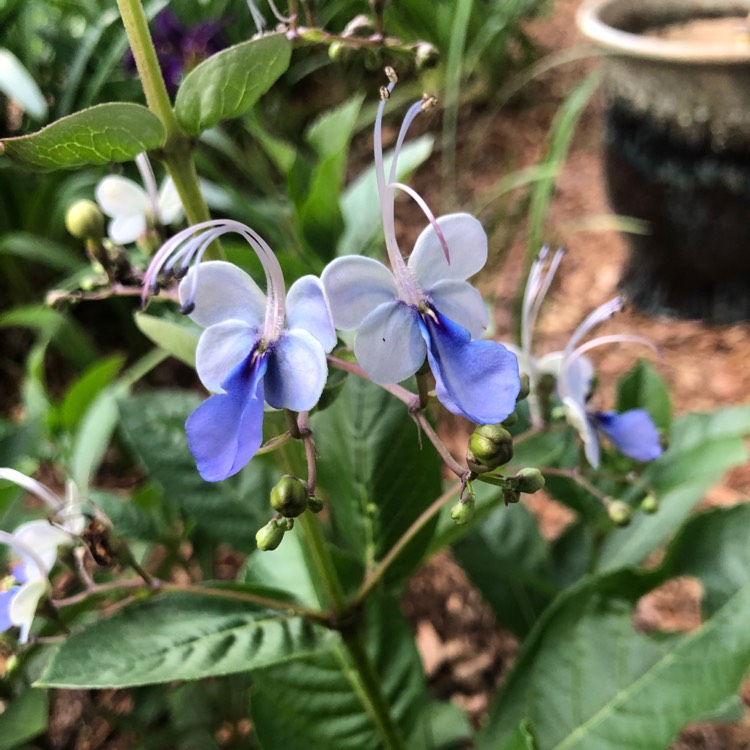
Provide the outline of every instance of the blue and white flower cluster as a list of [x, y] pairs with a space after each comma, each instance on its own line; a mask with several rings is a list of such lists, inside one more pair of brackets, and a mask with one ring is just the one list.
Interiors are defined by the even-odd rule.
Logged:
[[20, 630], [19, 643], [26, 643], [39, 601], [52, 590], [48, 576], [55, 564], [60, 548], [73, 545], [85, 526], [85, 520], [78, 507], [77, 491], [71, 483], [65, 500], [60, 499], [45, 486], [13, 469], [1, 468], [0, 478], [13, 482], [35, 495], [49, 506], [58, 520], [55, 524], [46, 519], [30, 521], [19, 526], [11, 533], [0, 531], [0, 543], [10, 547], [13, 555], [18, 561], [11, 569], [11, 575], [0, 581], [0, 633], [17, 626]]
[[564, 409], [567, 420], [577, 431], [582, 441], [586, 458], [592, 467], [598, 468], [600, 463], [600, 445], [597, 430], [601, 431], [622, 454], [640, 462], [647, 462], [657, 458], [663, 453], [659, 434], [649, 414], [643, 409], [632, 409], [620, 414], [613, 411], [598, 411], [590, 408], [588, 402], [594, 376], [594, 367], [584, 353], [602, 345], [616, 343], [638, 343], [657, 350], [647, 338], [629, 334], [617, 334], [597, 337], [582, 343], [586, 336], [597, 326], [623, 308], [622, 298], [616, 297], [592, 311], [575, 330], [563, 350], [535, 357], [532, 340], [534, 326], [542, 303], [562, 259], [563, 251], [559, 250], [550, 257], [548, 248], [544, 248], [530, 270], [523, 302], [520, 347], [508, 346], [517, 355], [521, 371], [529, 374], [530, 394], [528, 399], [532, 421], [537, 427], [541, 426], [541, 416], [537, 392], [540, 380], [545, 375], [555, 376], [557, 383], [557, 393]]
[[[205, 222], [176, 234], [156, 254], [144, 278], [144, 300], [159, 289], [159, 281], [172, 276], [182, 279], [179, 292], [183, 312], [205, 329], [197, 347], [197, 370], [203, 384], [214, 394], [186, 420], [188, 442], [203, 479], [216, 482], [237, 473], [261, 447], [264, 400], [270, 407], [309, 412], [318, 402], [327, 378], [326, 356], [337, 342], [335, 330], [357, 330], [354, 351], [361, 367], [376, 384], [395, 384], [415, 374], [427, 360], [435, 378], [437, 398], [451, 411], [479, 423], [502, 422], [514, 409], [521, 384], [516, 357], [501, 344], [479, 338], [487, 326], [488, 312], [478, 291], [465, 280], [483, 268], [487, 258], [487, 237], [478, 220], [462, 212], [435, 219], [420, 197], [410, 188], [395, 181], [399, 153], [411, 122], [424, 108], [423, 100], [414, 104], [407, 114], [399, 135], [389, 175], [384, 166], [381, 129], [385, 100], [395, 84], [395, 75], [380, 105], [375, 125], [375, 165], [389, 267], [367, 257], [349, 256], [332, 261], [319, 279], [308, 275], [295, 282], [286, 294], [282, 271], [272, 250], [254, 230], [237, 222], [222, 220]], [[229, 232], [240, 234], [260, 258], [266, 277], [266, 295], [243, 270], [223, 261], [199, 262], [212, 241]], [[419, 237], [407, 264], [403, 259], [395, 236], [394, 201], [397, 189], [410, 194], [424, 210], [430, 223]]]

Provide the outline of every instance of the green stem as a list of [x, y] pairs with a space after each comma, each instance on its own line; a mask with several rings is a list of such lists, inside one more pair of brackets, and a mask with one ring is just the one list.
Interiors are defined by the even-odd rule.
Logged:
[[334, 565], [332, 557], [324, 539], [317, 516], [309, 512], [305, 512], [297, 519], [304, 531], [305, 538], [314, 568], [326, 592], [330, 604], [337, 615], [343, 613], [347, 608], [347, 599]]
[[383, 693], [381, 680], [374, 668], [365, 648], [360, 633], [356, 632], [342, 633], [343, 642], [360, 678], [360, 685], [364, 694], [362, 697], [377, 727], [383, 741], [382, 747], [386, 750], [405, 750], [405, 744], [398, 728], [393, 720], [387, 699]]
[[[180, 197], [189, 224], [196, 224], [210, 219], [210, 214], [200, 189], [192, 151], [192, 142], [182, 130], [175, 116], [164, 81], [150, 34], [147, 19], [140, 0], [117, 0], [119, 10], [129, 41], [149, 109], [160, 119], [165, 131], [165, 142], [161, 152], [161, 158], [174, 183]], [[219, 243], [214, 241], [206, 253], [205, 259], [220, 259], [224, 257]]]

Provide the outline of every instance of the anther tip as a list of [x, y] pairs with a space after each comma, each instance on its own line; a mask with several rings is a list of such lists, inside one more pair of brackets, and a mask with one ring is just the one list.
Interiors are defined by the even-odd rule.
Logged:
[[388, 79], [390, 83], [395, 84], [398, 82], [398, 76], [394, 68], [390, 66], [386, 66], [384, 70], [385, 74]]
[[432, 95], [427, 94], [423, 94], [421, 105], [421, 111], [426, 112], [432, 110], [436, 106], [438, 101], [436, 97]]
[[191, 301], [192, 302], [188, 302], [181, 306], [180, 311], [183, 315], [188, 315], [194, 311], [195, 307], [195, 303]]
[[381, 101], [387, 101], [390, 97], [390, 92], [386, 86], [381, 86], [379, 92]]
[[173, 271], [173, 275], [176, 280], [180, 280], [184, 278], [187, 274], [189, 270], [189, 266], [182, 266]]

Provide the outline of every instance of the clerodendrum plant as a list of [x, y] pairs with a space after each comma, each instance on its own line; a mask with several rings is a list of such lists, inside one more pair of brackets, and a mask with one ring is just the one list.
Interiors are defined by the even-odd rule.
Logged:
[[[619, 297], [590, 312], [561, 351], [537, 357], [533, 327], [563, 256], [543, 250], [527, 278], [520, 347], [488, 340], [489, 309], [470, 279], [485, 266], [489, 242], [480, 221], [466, 212], [434, 217], [425, 200], [399, 178], [410, 123], [435, 104], [430, 96], [409, 107], [388, 162], [383, 149], [383, 116], [397, 77], [389, 67], [375, 121], [372, 207], [380, 218], [388, 264], [356, 254], [335, 258], [320, 273], [295, 279], [260, 233], [237, 220], [209, 218], [191, 153], [201, 132], [246, 112], [288, 67], [293, 43], [341, 39], [299, 26], [292, 3], [285, 33], [262, 35], [212, 56], [182, 80], [173, 105], [161, 77], [143, 10], [137, 0], [118, 0], [149, 107], [117, 103], [85, 110], [38, 134], [2, 140], [0, 151], [20, 162], [50, 168], [136, 159], [145, 186], [107, 176], [95, 194], [112, 221], [108, 240], [95, 203], [79, 207], [68, 223], [106, 274], [100, 288], [79, 290], [76, 300], [139, 294], [150, 312], [137, 314], [138, 326], [154, 341], [193, 365], [209, 396], [171, 390], [130, 392], [133, 384], [166, 355], [159, 349], [120, 376], [108, 361], [76, 382], [47, 423], [66, 426], [56, 480], [72, 476], [66, 499], [13, 468], [0, 469], [0, 476], [48, 505], [47, 517], [13, 519], [0, 535], [8, 571], [0, 583], [0, 632], [19, 657], [0, 694], [0, 748], [31, 739], [46, 727], [46, 700], [30, 703], [51, 687], [130, 688], [137, 710], [128, 729], [152, 744], [157, 726], [165, 745], [209, 741], [235, 726], [234, 747], [341, 749], [478, 747], [482, 750], [664, 748], [686, 722], [726, 710], [750, 661], [750, 563], [746, 541], [750, 520], [747, 506], [687, 518], [690, 509], [723, 471], [746, 460], [747, 407], [672, 420], [667, 391], [657, 372], [643, 361], [620, 381], [614, 410], [601, 411], [589, 351], [605, 344], [651, 344], [632, 334], [588, 335], [622, 307]], [[431, 554], [448, 546], [498, 618], [523, 643], [519, 656], [477, 734], [455, 706], [439, 702], [428, 692], [412, 633], [398, 606], [405, 582]], [[704, 585], [704, 625], [689, 634], [650, 637], [634, 629], [631, 613], [639, 597], [678, 574], [699, 577]], [[88, 491], [88, 483], [117, 424], [123, 448], [136, 457], [144, 482], [127, 502], [111, 493]], [[572, 520], [558, 539], [545, 541], [521, 497], [543, 488], [571, 511]], [[407, 258], [398, 245], [395, 216], [399, 191], [417, 202], [427, 223]], [[441, 408], [475, 425], [463, 457], [454, 456], [434, 427]], [[223, 257], [222, 244], [238, 236], [262, 271], [263, 284]], [[160, 194], [145, 151], [161, 160], [169, 175]], [[168, 225], [184, 212], [188, 226], [170, 237]], [[228, 545], [243, 555], [227, 573]], [[377, 35], [351, 43], [368, 46], [385, 41]], [[659, 549], [662, 563], [643, 568]]]

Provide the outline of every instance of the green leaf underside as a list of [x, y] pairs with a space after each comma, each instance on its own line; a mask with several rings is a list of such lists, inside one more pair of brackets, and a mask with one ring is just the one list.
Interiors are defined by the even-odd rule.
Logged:
[[178, 323], [141, 312], [136, 312], [134, 317], [137, 326], [141, 332], [155, 344], [163, 349], [174, 357], [190, 367], [195, 368], [195, 354], [199, 336], [199, 332]]
[[2, 140], [0, 152], [20, 163], [49, 170], [74, 168], [89, 165], [102, 165], [112, 162], [131, 161], [138, 153], [162, 147], [165, 136], [163, 126], [157, 117], [143, 106], [130, 103], [108, 103], [94, 106], [63, 118], [33, 134]]
[[198, 593], [173, 593], [169, 592], [132, 605], [108, 618], [84, 627], [67, 638], [54, 654], [39, 683], [44, 686], [97, 688], [126, 687], [231, 674], [286, 661], [293, 655], [316, 652], [322, 648], [318, 631], [300, 618], [255, 607], [249, 603]]
[[291, 54], [291, 45], [284, 34], [272, 34], [231, 47], [207, 59], [187, 75], [178, 90], [175, 102], [175, 117], [188, 134], [196, 135], [224, 120], [238, 117], [251, 108], [256, 102], [288, 68]]
[[[318, 444], [327, 446], [319, 455], [318, 476], [320, 489], [329, 499], [334, 510], [332, 517], [338, 534], [349, 550], [366, 562], [380, 559], [393, 545], [408, 526], [441, 492], [439, 460], [431, 445], [426, 440], [421, 447], [417, 430], [404, 404], [380, 388], [361, 378], [349, 377], [335, 404], [313, 418], [312, 425]], [[409, 573], [421, 559], [431, 536], [433, 525], [429, 524], [405, 549], [390, 572], [392, 579]], [[410, 472], [404, 472], [402, 466], [410, 466]]]
[[[750, 506], [738, 506], [728, 510], [713, 511], [691, 519], [669, 549], [660, 568], [647, 572], [622, 570], [589, 579], [562, 595], [545, 613], [525, 643], [516, 665], [494, 707], [478, 747], [482, 750], [498, 748], [514, 731], [524, 717], [530, 721], [538, 747], [547, 750], [620, 750], [631, 747], [641, 750], [662, 750], [687, 722], [712, 714], [734, 695], [750, 663], [750, 630], [746, 626], [750, 613], [750, 551], [746, 541], [750, 532]], [[706, 592], [703, 625], [687, 634], [644, 634], [634, 629], [631, 616], [637, 598], [677, 574], [699, 576]], [[723, 551], [717, 561], [716, 549]]]
[[49, 696], [48, 691], [40, 689], [29, 689], [11, 700], [4, 711], [0, 716], [0, 750], [15, 750], [24, 742], [29, 740], [46, 731], [49, 707]]
[[[343, 644], [338, 641], [327, 648], [283, 664], [253, 672], [253, 681], [258, 691], [253, 698], [251, 704], [253, 723], [264, 748], [304, 748], [308, 750], [376, 750], [382, 747], [382, 738], [377, 731], [366, 692]], [[367, 644], [370, 657], [381, 680], [383, 691], [390, 704], [394, 719], [406, 736], [412, 730], [425, 697], [421, 665], [407, 625], [399, 611], [396, 599], [381, 599], [374, 600], [368, 610]]]

